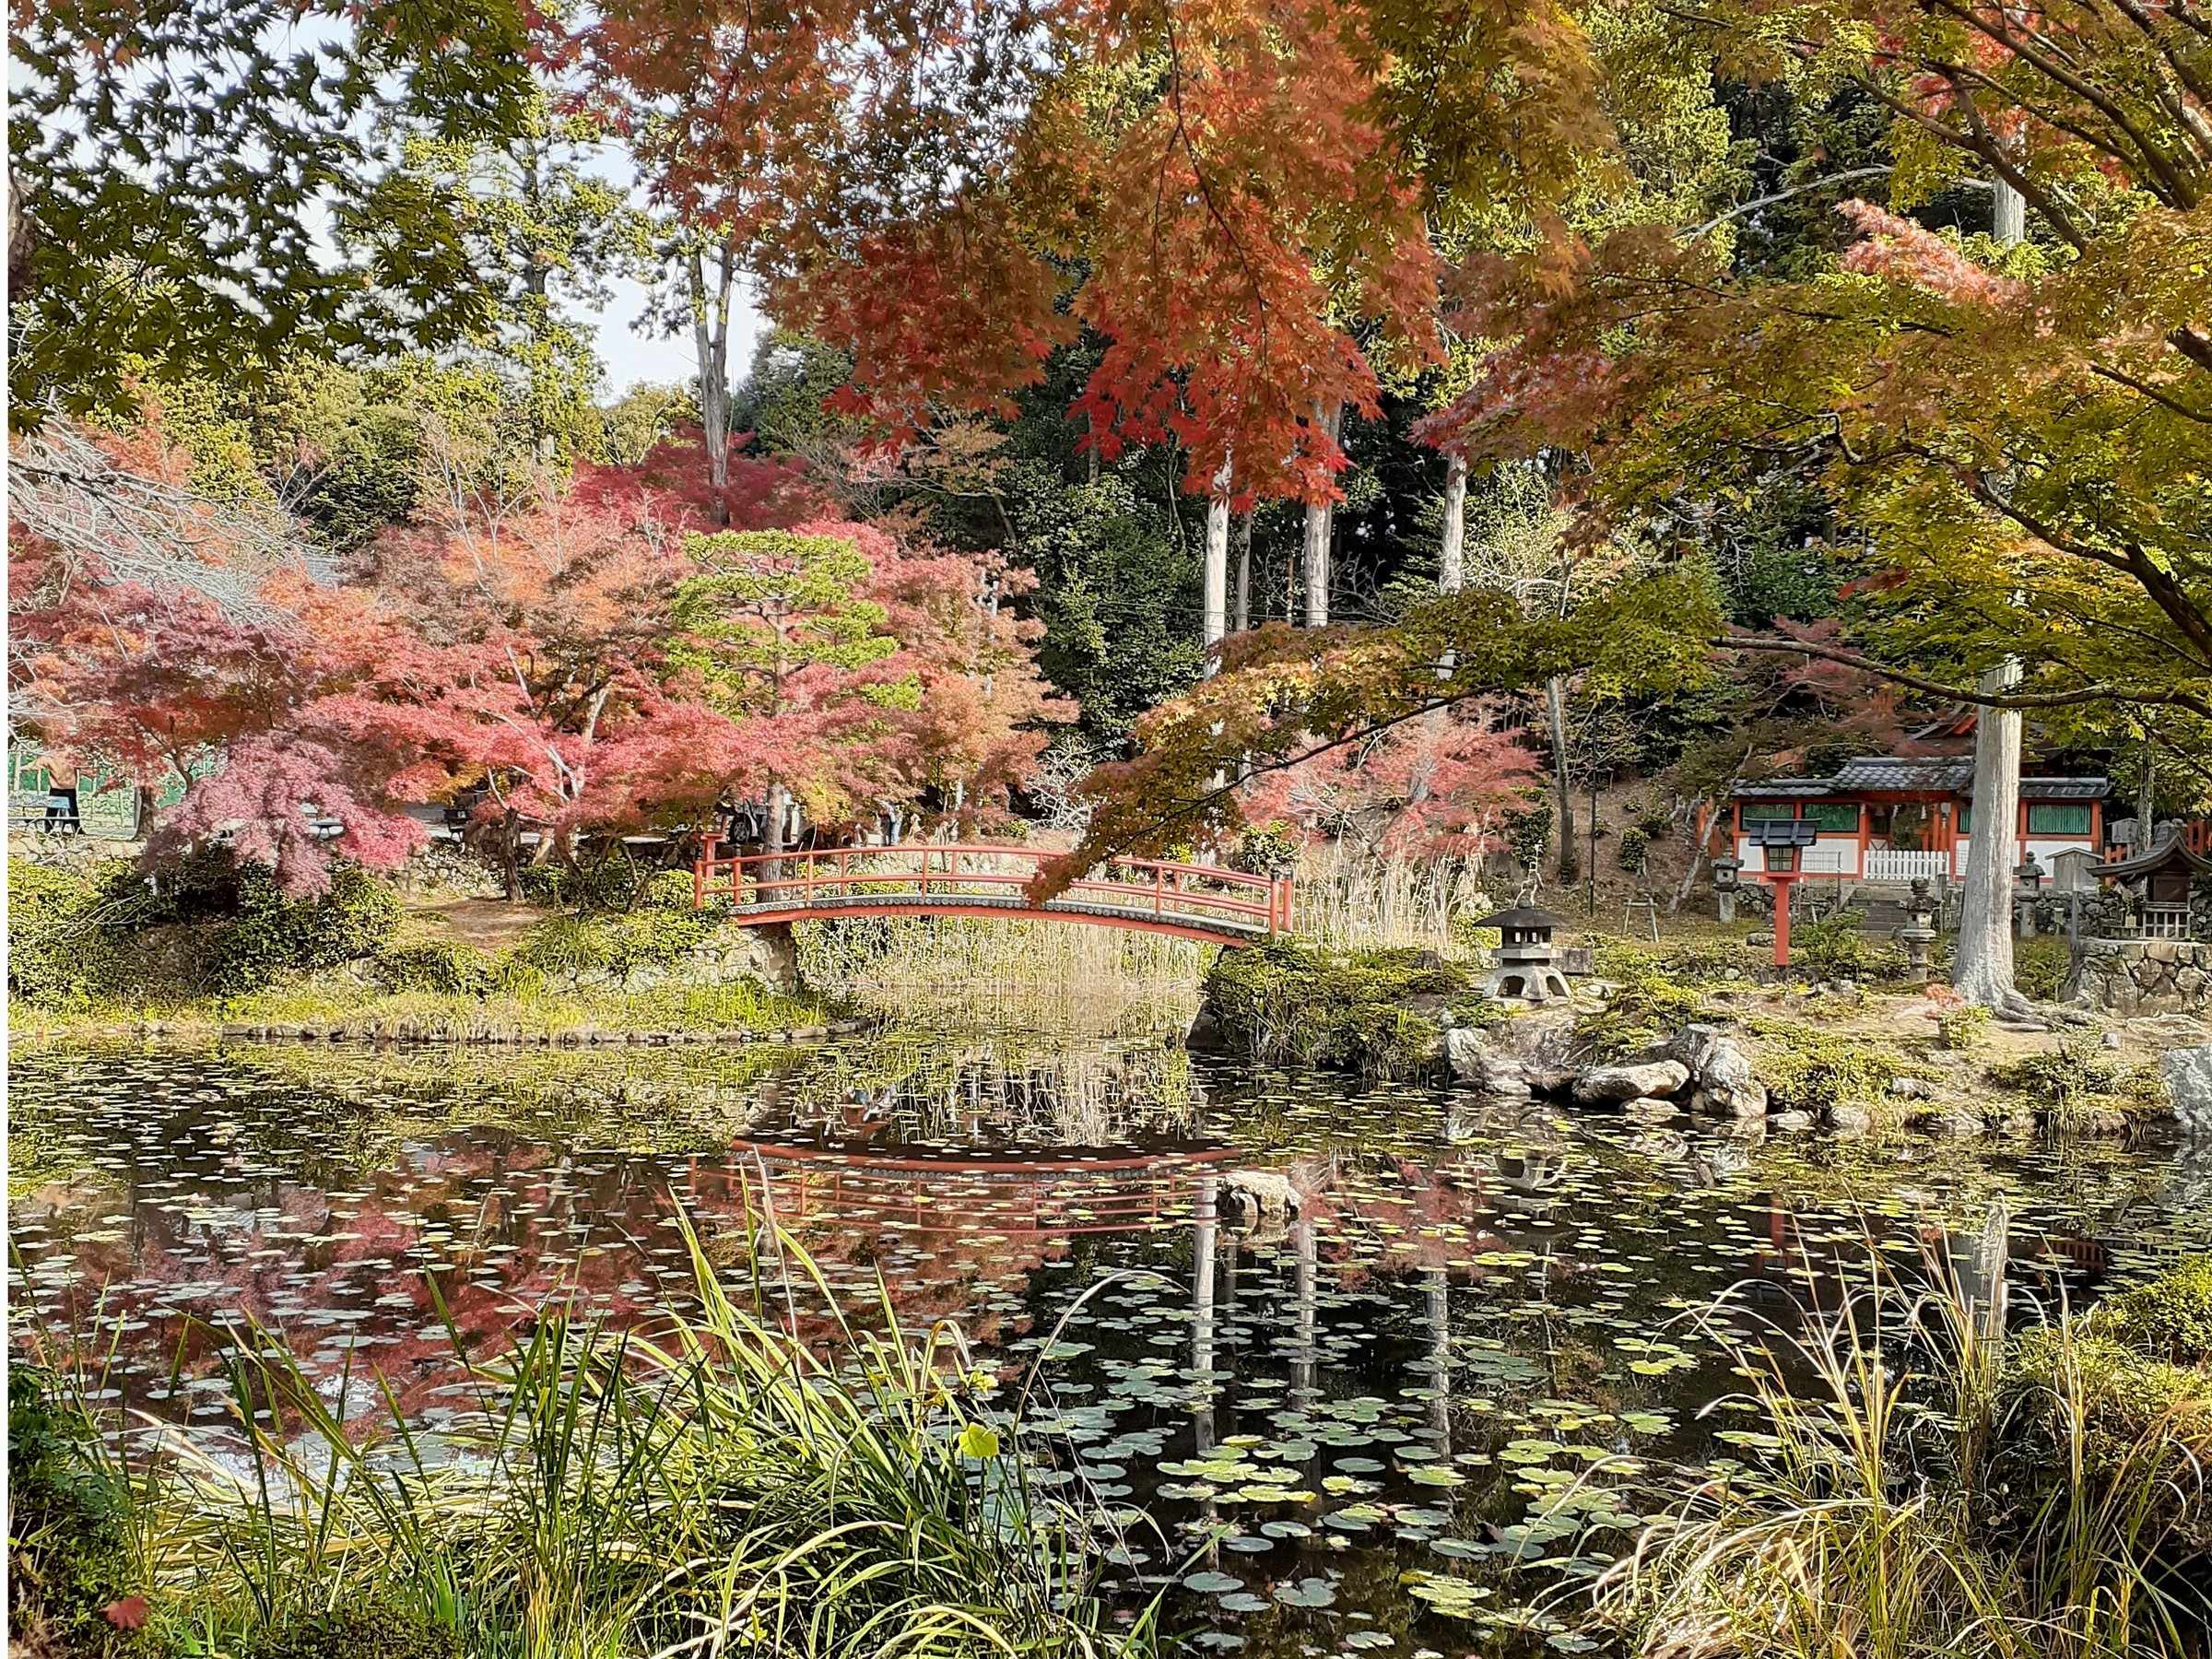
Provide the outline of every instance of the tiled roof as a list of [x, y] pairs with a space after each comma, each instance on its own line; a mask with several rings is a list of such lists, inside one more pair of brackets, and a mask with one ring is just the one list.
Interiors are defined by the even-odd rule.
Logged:
[[1915, 791], [1955, 792], [1970, 786], [1974, 768], [1971, 759], [1953, 758], [1906, 759], [1888, 757], [1863, 757], [1844, 763], [1833, 782], [1843, 791]]
[[1771, 779], [1755, 782], [1738, 782], [1732, 786], [1732, 794], [1738, 798], [1768, 799], [1825, 796], [1832, 792], [1832, 781], [1820, 779]]
[[[1765, 799], [1814, 798], [1865, 793], [1971, 794], [1974, 765], [1970, 759], [1865, 757], [1847, 761], [1833, 778], [1783, 778], [1735, 782], [1730, 793], [1735, 798]], [[2020, 798], [2038, 801], [2101, 799], [2110, 794], [2110, 781], [2100, 777], [2024, 777], [2020, 782]]]

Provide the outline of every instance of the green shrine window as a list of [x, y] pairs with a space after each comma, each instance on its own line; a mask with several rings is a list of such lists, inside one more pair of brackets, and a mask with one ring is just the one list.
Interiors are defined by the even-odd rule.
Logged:
[[2028, 806], [2027, 815], [2029, 833], [2036, 834], [2087, 837], [2091, 831], [2091, 806], [2085, 803], [2032, 803]]

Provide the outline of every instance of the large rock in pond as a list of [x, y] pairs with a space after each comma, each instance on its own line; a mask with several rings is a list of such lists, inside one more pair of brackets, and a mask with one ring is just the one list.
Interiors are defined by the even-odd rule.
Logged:
[[1218, 1195], [1218, 1212], [1223, 1222], [1233, 1230], [1249, 1230], [1297, 1218], [1302, 1207], [1302, 1197], [1288, 1177], [1279, 1171], [1239, 1170], [1223, 1173]]
[[1673, 1058], [1647, 1062], [1598, 1067], [1586, 1072], [1574, 1080], [1571, 1090], [1574, 1100], [1582, 1104], [1616, 1104], [1648, 1097], [1670, 1097], [1679, 1092], [1690, 1081], [1690, 1067]]
[[2212, 1044], [2190, 1048], [2170, 1049], [2159, 1056], [2159, 1073], [2171, 1100], [2176, 1119], [2187, 1131], [2198, 1135], [2212, 1135]]
[[1527, 1098], [1532, 1092], [1531, 1080], [1524, 1064], [1513, 1055], [1487, 1047], [1482, 1031], [1469, 1028], [1456, 1028], [1445, 1032], [1444, 1042], [1446, 1058], [1453, 1079], [1478, 1088], [1487, 1094], [1510, 1098]]
[[1713, 1116], [1745, 1119], [1764, 1117], [1768, 1109], [1768, 1094], [1753, 1065], [1735, 1039], [1718, 1026], [1692, 1023], [1668, 1041], [1664, 1051], [1666, 1057], [1684, 1065], [1699, 1090], [1698, 1110]]

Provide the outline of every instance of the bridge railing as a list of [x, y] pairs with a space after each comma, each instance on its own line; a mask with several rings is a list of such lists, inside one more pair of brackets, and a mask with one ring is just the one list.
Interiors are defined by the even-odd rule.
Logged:
[[1291, 882], [1215, 866], [1158, 860], [1117, 859], [1075, 882], [1059, 897], [1041, 907], [1022, 903], [1021, 891], [1053, 853], [1031, 848], [970, 843], [915, 843], [888, 846], [820, 849], [799, 853], [717, 857], [711, 847], [694, 867], [696, 905], [724, 899], [744, 917], [776, 919], [839, 912], [958, 909], [964, 898], [982, 908], [1071, 912], [1095, 918], [1107, 912], [1136, 921], [1267, 936], [1290, 931]]

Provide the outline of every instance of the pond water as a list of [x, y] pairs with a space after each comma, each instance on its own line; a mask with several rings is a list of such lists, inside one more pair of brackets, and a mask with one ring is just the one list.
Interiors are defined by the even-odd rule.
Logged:
[[[425, 1424], [455, 1409], [450, 1320], [475, 1351], [491, 1353], [547, 1301], [571, 1300], [616, 1323], [647, 1317], [693, 1282], [679, 1206], [717, 1263], [740, 1273], [771, 1217], [799, 1238], [837, 1285], [872, 1302], [879, 1281], [910, 1330], [948, 1315], [1012, 1373], [1038, 1368], [1029, 1422], [1039, 1480], [1088, 1507], [1126, 1606], [1171, 1583], [1167, 1625], [1200, 1651], [1449, 1654], [1495, 1650], [1504, 1626], [1573, 1653], [1583, 1640], [1526, 1605], [1533, 1592], [1594, 1569], [1628, 1540], [1658, 1471], [1714, 1467], [1759, 1444], [1724, 1340], [1864, 1279], [1869, 1235], [1901, 1271], [1981, 1232], [1994, 1199], [2006, 1200], [2015, 1303], [2098, 1293], [2212, 1245], [2212, 1149], [2162, 1141], [2131, 1147], [1762, 1139], [1326, 1074], [1277, 1075], [1190, 1055], [1157, 1034], [1065, 1035], [1006, 1029], [955, 1037], [892, 1030], [807, 1051], [680, 1049], [519, 1057], [295, 1047], [19, 1049], [12, 1058], [11, 1282], [18, 1347], [72, 1334], [105, 1353], [109, 1403], [214, 1430], [229, 1412], [208, 1326], [259, 1322], [328, 1383], [371, 1366]], [[1286, 1171], [1307, 1197], [1298, 1217], [1246, 1219], [1226, 1197], [1237, 1171]]]

